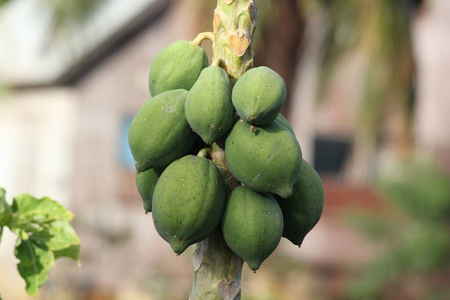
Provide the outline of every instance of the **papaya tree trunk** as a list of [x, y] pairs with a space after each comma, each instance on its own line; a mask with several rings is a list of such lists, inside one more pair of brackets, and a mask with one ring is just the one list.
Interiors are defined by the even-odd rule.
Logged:
[[[226, 70], [230, 77], [232, 84], [247, 70], [253, 66], [253, 37], [257, 20], [257, 9], [255, 0], [218, 0], [213, 19], [213, 34], [204, 36], [213, 40], [213, 54], [212, 63]], [[224, 299], [229, 300], [241, 298], [241, 279], [243, 260], [227, 247], [219, 228], [210, 237], [197, 244], [193, 257], [194, 275], [192, 289], [189, 299]], [[223, 147], [213, 144], [212, 159], [221, 171], [229, 190], [234, 187], [226, 164]]]
[[242, 259], [232, 252], [225, 243], [220, 230], [217, 230], [207, 239], [197, 244], [193, 258], [194, 272], [194, 276], [191, 294], [189, 299], [241, 299], [241, 281], [242, 267], [243, 263]]

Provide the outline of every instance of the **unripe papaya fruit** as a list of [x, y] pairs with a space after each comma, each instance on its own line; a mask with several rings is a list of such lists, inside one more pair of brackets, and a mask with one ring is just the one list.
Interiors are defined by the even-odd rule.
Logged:
[[244, 73], [237, 81], [233, 89], [232, 96], [232, 101], [235, 108], [241, 119], [255, 125], [267, 125], [275, 120], [286, 100], [286, 86], [283, 78], [274, 71], [265, 66], [251, 69]]
[[155, 96], [166, 91], [178, 89], [184, 89], [189, 90], [194, 84], [199, 76], [202, 69], [208, 66], [208, 61], [206, 53], [203, 48], [187, 40], [181, 40], [171, 44], [160, 52], [152, 63], [149, 76], [149, 85], [150, 95]]
[[185, 117], [185, 111], [184, 107], [187, 94], [187, 90], [175, 90], [165, 92], [147, 101], [137, 112], [131, 123], [128, 135], [129, 144], [135, 163], [136, 168], [139, 172], [143, 172], [151, 168], [158, 167], [164, 167], [187, 153], [195, 141], [195, 134], [191, 129]]
[[284, 198], [291, 196], [293, 186], [299, 175], [302, 159], [302, 154], [300, 146], [293, 133], [277, 122], [273, 122], [269, 125], [259, 127], [253, 126], [241, 120], [236, 123], [227, 138], [225, 148], [226, 162], [232, 174], [241, 182], [248, 187], [256, 191], [272, 193], [279, 195]]
[[186, 118], [191, 127], [203, 140], [207, 144], [211, 144], [230, 129], [234, 122], [235, 112], [231, 99], [231, 90], [230, 81], [227, 73], [221, 68], [217, 66], [212, 66], [204, 69], [201, 73], [199, 78], [189, 92], [185, 104]]
[[187, 155], [169, 165], [160, 176], [155, 188], [152, 203], [152, 211], [155, 228], [162, 238], [168, 242], [175, 253], [180, 254], [190, 245], [201, 241], [210, 235], [219, 223], [225, 206], [226, 194], [220, 172], [212, 161], [202, 157]]
[[294, 131], [291, 125], [287, 119], [281, 114], [278, 114], [278, 115], [275, 120], [276, 121], [285, 127], [291, 132], [295, 135]]
[[264, 260], [273, 252], [280, 242], [283, 230], [283, 216], [280, 208], [276, 200], [270, 194], [262, 195], [246, 187], [241, 186], [234, 189], [231, 193], [227, 202], [222, 222], [222, 230], [225, 241], [229, 248], [244, 260], [252, 270], [256, 271]]
[[299, 178], [297, 180], [294, 186], [293, 197], [286, 199], [276, 197], [283, 213], [284, 223], [283, 237], [287, 238], [294, 244], [300, 246], [308, 232], [316, 225], [320, 218], [322, 213], [324, 202], [324, 193], [322, 184], [320, 178], [312, 166], [311, 166], [305, 161], [303, 161]]
[[161, 173], [161, 171], [157, 169], [150, 169], [144, 172], [137, 172], [135, 178], [137, 189], [140, 195], [143, 202], [143, 206], [146, 213], [152, 211], [151, 206], [154, 189]]

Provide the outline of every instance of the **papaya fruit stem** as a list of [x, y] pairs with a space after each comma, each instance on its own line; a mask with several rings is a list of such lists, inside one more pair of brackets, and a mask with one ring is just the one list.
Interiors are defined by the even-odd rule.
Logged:
[[207, 158], [211, 158], [212, 154], [212, 153], [211, 149], [207, 148], [205, 148], [201, 149], [198, 153], [197, 156]]
[[220, 64], [220, 60], [215, 58], [215, 59], [212, 60], [211, 66], [219, 66]]
[[[228, 73], [232, 86], [238, 78], [253, 66], [253, 38], [257, 23], [257, 8], [255, 0], [218, 0], [216, 9], [214, 10], [213, 29], [214, 40], [210, 38], [213, 42], [213, 64], [222, 68]], [[231, 299], [236, 300], [241, 299], [241, 281], [243, 260], [226, 245], [219, 225], [214, 233], [204, 240], [196, 245], [193, 259], [194, 271], [194, 277], [189, 300], [208, 299]], [[210, 154], [214, 163], [222, 173], [228, 192], [240, 184], [229, 171], [226, 164], [224, 146], [214, 143]], [[200, 35], [193, 42], [201, 42], [205, 38], [209, 38], [211, 33]]]
[[203, 40], [208, 39], [214, 42], [215, 38], [214, 33], [212, 32], [201, 32], [203, 33], [199, 33], [195, 39], [192, 42], [198, 46], [200, 46]]

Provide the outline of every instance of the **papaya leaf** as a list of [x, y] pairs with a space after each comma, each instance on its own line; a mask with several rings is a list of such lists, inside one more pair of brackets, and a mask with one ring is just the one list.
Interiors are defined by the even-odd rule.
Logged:
[[52, 221], [58, 220], [67, 222], [71, 220], [74, 215], [69, 211], [62, 205], [56, 201], [46, 197], [39, 199], [35, 198], [27, 194], [23, 194], [18, 196], [14, 197], [12, 207], [12, 211], [18, 214], [20, 224], [21, 223], [32, 223], [43, 224], [48, 223]]
[[37, 295], [39, 288], [46, 282], [49, 270], [54, 266], [54, 256], [52, 251], [42, 249], [35, 244], [30, 240], [25, 241], [21, 240], [17, 245], [15, 251], [15, 255], [20, 261], [17, 266], [20, 276], [26, 281], [26, 292], [31, 296]]

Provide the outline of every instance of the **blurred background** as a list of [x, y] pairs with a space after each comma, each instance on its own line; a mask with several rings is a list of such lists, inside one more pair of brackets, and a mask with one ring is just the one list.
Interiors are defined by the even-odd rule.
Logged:
[[[312, 163], [321, 176], [325, 191], [325, 206], [322, 218], [299, 249], [285, 239], [255, 275], [244, 265], [243, 299], [450, 299], [450, 30], [450, 0], [266, 0], [258, 2], [259, 20], [255, 45], [255, 66], [266, 65], [282, 75], [288, 86], [288, 100], [283, 112], [293, 126], [306, 160]], [[127, 142], [127, 130], [133, 115], [149, 97], [147, 82], [149, 67], [159, 51], [177, 39], [193, 39], [199, 32], [212, 30], [212, 18], [216, 0], [77, 0], [0, 0], [0, 185], [6, 189], [8, 198], [21, 193], [30, 193], [38, 197], [49, 195], [76, 213], [73, 224], [81, 240], [81, 268], [71, 261], [59, 259], [36, 299], [186, 299], [191, 287], [193, 246], [178, 258], [154, 230], [151, 215], [145, 215], [134, 182], [134, 169]], [[6, 231], [0, 249], [0, 293], [4, 300], [29, 299], [24, 290], [25, 284], [16, 271], [13, 235]], [[202, 45], [209, 51], [211, 45], [206, 42]]]

